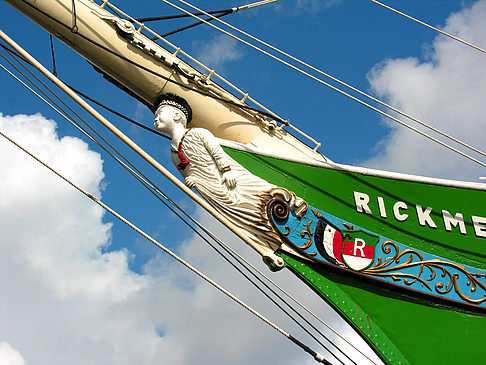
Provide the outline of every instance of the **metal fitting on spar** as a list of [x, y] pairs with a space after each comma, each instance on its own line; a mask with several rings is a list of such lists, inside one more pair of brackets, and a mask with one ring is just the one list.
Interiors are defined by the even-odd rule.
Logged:
[[[180, 60], [177, 59], [168, 54], [166, 55], [161, 53], [161, 48], [156, 44], [149, 40], [138, 32], [130, 21], [122, 19], [112, 15], [97, 14], [102, 19], [115, 25], [117, 33], [138, 48], [155, 59], [164, 63], [166, 66], [174, 69], [188, 79], [194, 80], [196, 76], [180, 66]], [[143, 23], [140, 27], [143, 28]]]

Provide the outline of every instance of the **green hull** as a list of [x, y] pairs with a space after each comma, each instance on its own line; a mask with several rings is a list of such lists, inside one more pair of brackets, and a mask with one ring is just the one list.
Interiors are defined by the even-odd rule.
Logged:
[[[482, 269], [486, 269], [486, 238], [482, 237], [484, 225], [478, 223], [486, 212], [486, 190], [445, 183], [411, 181], [414, 179], [393, 178], [329, 168], [313, 166], [249, 153], [227, 148], [227, 152], [247, 169], [268, 181], [293, 191], [311, 205], [344, 220], [420, 250], [460, 264]], [[483, 335], [486, 324], [486, 311], [482, 308], [445, 302], [437, 295], [429, 297], [383, 285], [337, 270], [333, 270], [280, 252], [289, 268], [336, 309], [362, 336], [375, 350], [386, 363], [394, 364], [405, 363], [418, 364], [445, 363], [482, 363], [486, 357]], [[464, 224], [449, 225], [443, 211], [449, 212], [451, 216], [458, 218], [457, 213], [462, 214]], [[369, 198], [365, 209], [357, 207], [356, 193]], [[432, 207], [431, 213], [422, 213]], [[394, 208], [398, 201], [400, 209]]]

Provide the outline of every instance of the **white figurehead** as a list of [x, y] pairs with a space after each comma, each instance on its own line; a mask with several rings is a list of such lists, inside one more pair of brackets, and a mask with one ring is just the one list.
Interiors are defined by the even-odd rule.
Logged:
[[243, 229], [256, 241], [275, 250], [280, 244], [280, 240], [268, 221], [264, 207], [268, 194], [275, 186], [252, 174], [225, 153], [211, 132], [203, 128], [187, 128], [191, 121], [192, 111], [187, 102], [182, 98], [173, 94], [164, 94], [159, 100], [155, 113], [154, 128], [161, 132], [168, 134], [172, 138], [171, 147], [171, 159], [183, 177], [187, 186], [194, 189], [217, 210], [235, 224]]
[[[156, 110], [155, 115], [154, 128], [163, 133], [169, 134], [172, 140], [171, 146], [171, 150], [177, 153], [177, 156], [171, 156], [174, 162], [184, 177], [186, 185], [191, 188], [196, 187], [196, 181], [193, 175], [197, 168], [210, 168], [211, 166], [198, 165], [201, 156], [194, 156], [191, 146], [183, 146], [182, 143], [188, 132], [192, 130], [186, 128], [192, 118], [192, 111], [188, 103], [182, 98], [174, 94], [164, 94], [159, 101], [159, 105]], [[228, 156], [224, 153], [219, 145], [215, 146], [216, 143], [213, 135], [208, 131], [203, 132], [198, 128], [191, 134], [200, 134], [199, 137], [206, 147], [206, 151], [198, 150], [197, 155], [209, 155], [215, 163], [214, 167], [216, 167], [221, 176], [221, 183], [226, 184], [228, 189], [234, 189], [237, 183], [237, 179], [235, 173], [231, 169]]]

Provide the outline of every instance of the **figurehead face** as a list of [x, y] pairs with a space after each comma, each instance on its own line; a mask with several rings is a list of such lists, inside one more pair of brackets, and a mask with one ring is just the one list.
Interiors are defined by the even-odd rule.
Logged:
[[167, 133], [172, 135], [172, 131], [179, 126], [186, 128], [187, 124], [187, 120], [186, 116], [183, 111], [176, 107], [172, 105], [165, 104], [161, 104], [157, 109], [155, 113], [154, 128], [163, 133]]
[[167, 93], [160, 96], [155, 104], [155, 118], [154, 127], [158, 130], [162, 132], [162, 129], [166, 129], [169, 128], [171, 123], [181, 123], [185, 128], [192, 118], [192, 111], [186, 100], [172, 93]]

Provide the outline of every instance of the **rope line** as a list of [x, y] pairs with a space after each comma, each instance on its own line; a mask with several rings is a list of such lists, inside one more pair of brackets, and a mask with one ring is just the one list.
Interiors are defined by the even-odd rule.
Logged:
[[281, 1], [279, 0], [261, 0], [263, 1], [259, 1], [245, 5], [244, 5], [237, 7], [237, 11], [242, 10], [244, 10], [260, 6], [269, 4], [274, 2]]
[[187, 268], [238, 304], [258, 318], [266, 324], [296, 344], [304, 350], [312, 355], [316, 361], [326, 364], [331, 365], [322, 355], [312, 350], [301, 342], [297, 340], [291, 335], [231, 293], [213, 280], [167, 248], [114, 210], [97, 198], [80, 187], [22, 146], [8, 136], [1, 130], [0, 134], [10, 142], [48, 169], [81, 193], [87, 197], [138, 233]]
[[[43, 94], [50, 102], [41, 96], [11, 72], [2, 65], [0, 64], [1, 67], [20, 83], [56, 112], [62, 117], [69, 122], [81, 132], [111, 156], [116, 159], [118, 158], [115, 156], [94, 137], [74, 120], [73, 116], [66, 116], [70, 114], [67, 112], [57, 103], [50, 97], [39, 87], [33, 82], [9, 60], [4, 55], [0, 53], [0, 56], [6, 60], [13, 67]], [[129, 164], [133, 166], [123, 155], [76, 112], [59, 97], [44, 83], [39, 78], [23, 65], [26, 70], [51, 93], [80, 120], [107, 145]], [[0, 44], [5, 49], [10, 52], [10, 50], [4, 46]], [[15, 58], [14, 54], [11, 55]]]
[[[148, 127], [137, 121], [103, 104], [92, 98], [68, 84], [67, 82], [63, 81], [69, 88], [84, 98], [90, 101], [106, 110], [131, 123], [149, 132], [157, 135], [165, 139], [170, 139], [170, 137], [158, 131]], [[12, 49], [5, 45], [0, 42], [0, 47], [5, 50], [14, 57], [28, 63], [22, 56], [18, 54]], [[41, 80], [26, 68], [25, 69], [34, 77], [45, 87], [55, 95]], [[2, 57], [14, 67], [16, 68], [18, 72], [23, 73], [17, 68], [6, 58], [3, 55]], [[74, 112], [70, 107], [59, 98], [58, 99], [67, 107], [73, 112]], [[54, 72], [53, 73], [57, 78], [58, 76]], [[82, 119], [79, 115], [77, 116]], [[26, 76], [22, 74], [24, 77]]]
[[[204, 24], [201, 20], [196, 22], [180, 28], [160, 35], [160, 37], [164, 38], [171, 35], [178, 33], [185, 30], [190, 29], [199, 25]], [[224, 12], [217, 15], [216, 14], [216, 18], [220, 18], [233, 13], [231, 10], [230, 11]], [[214, 19], [209, 17], [205, 20], [207, 21], [211, 21]], [[153, 37], [155, 38], [151, 38], [151, 40], [156, 40], [159, 38], [157, 37]]]
[[[136, 21], [143, 23], [151, 22], [153, 21], [168, 20], [184, 18], [188, 18], [192, 16], [185, 14], [175, 14], [177, 15], [161, 16], [153, 17], [149, 17], [135, 18]], [[208, 13], [213, 14], [218, 14], [230, 12], [233, 12], [233, 9], [226, 9], [224, 10], [220, 10], [208, 11]], [[195, 15], [203, 15], [205, 14], [199, 13]]]
[[481, 52], [486, 53], [486, 50], [464, 40], [460, 38], [450, 34], [438, 28], [432, 26], [418, 19], [408, 15], [392, 7], [375, 0], [370, 0], [370, 1], [402, 16], [420, 24], [441, 34], [451, 38]]
[[[246, 266], [249, 266], [258, 273], [289, 298], [311, 315], [326, 326], [330, 330], [362, 355], [372, 362], [368, 357], [318, 317], [260, 271], [208, 230], [196, 220], [190, 216], [166, 195], [149, 179], [101, 136], [86, 122], [36, 76], [30, 70], [24, 66], [24, 68], [63, 103], [68, 108], [131, 166], [130, 167], [114, 155], [77, 123], [55, 108], [43, 98], [10, 72], [9, 73], [54, 110], [71, 123], [105, 151], [133, 176], [158, 199], [211, 247], [272, 302], [285, 314], [318, 343], [340, 362], [343, 362], [338, 358], [319, 340], [305, 328], [260, 287], [210, 242], [175, 210], [165, 201], [161, 197], [173, 205], [217, 243], [236, 261], [304, 321], [320, 335], [353, 363], [356, 364], [351, 358], [338, 347], [325, 335], [313, 325], [294, 308], [288, 303], [266, 283]], [[35, 86], [33, 82], [4, 56], [0, 54], [5, 59], [19, 72]], [[54, 102], [50, 97], [37, 86], [38, 90], [44, 94], [53, 104], [62, 109], [59, 105]], [[2, 45], [0, 45], [8, 51], [15, 52]], [[16, 54], [10, 54], [15, 58]]]
[[[265, 51], [260, 51], [272, 58], [281, 62], [293, 69], [298, 71], [320, 83], [343, 95], [348, 97], [357, 102], [392, 120], [433, 141], [486, 168], [486, 164], [429, 135], [382, 111], [322, 80], [272, 55]], [[79, 36], [91, 43], [99, 47], [105, 51], [141, 69], [172, 83], [189, 90], [214, 99], [243, 109], [252, 110], [275, 119], [282, 123], [287, 124], [286, 122], [277, 116], [251, 107], [246, 105], [242, 105], [204, 92], [200, 90], [192, 88], [185, 84], [177, 82], [171, 78], [166, 77], [154, 71], [136, 63], [129, 59], [88, 38], [80, 33], [75, 33]], [[26, 1], [22, 0], [22, 2], [34, 8], [41, 13], [69, 30], [69, 27]], [[165, 0], [161, 0], [185, 13], [190, 14], [190, 13]], [[243, 40], [240, 41], [257, 50], [259, 48]], [[239, 38], [223, 30], [220, 31], [238, 40]], [[217, 29], [221, 29], [212, 24], [204, 22]]]
[[51, 54], [53, 70], [53, 75], [57, 76], [56, 64], [54, 50], [53, 39], [52, 34], [49, 34], [50, 42]]
[[[355, 87], [283, 51], [220, 19], [215, 18], [210, 14], [206, 13], [202, 10], [183, 0], [178, 1], [195, 10], [197, 10], [210, 17], [216, 20], [220, 23], [277, 52], [306, 67], [322, 75], [385, 107], [405, 117], [442, 136], [466, 148], [486, 157], [486, 153], [424, 122], [362, 91]], [[214, 25], [206, 22], [206, 24], [223, 33], [231, 37], [289, 67], [309, 77], [342, 94], [352, 99], [394, 121], [399, 123], [408, 128], [416, 132], [417, 131], [404, 122], [400, 122], [389, 114], [382, 112], [366, 103], [317, 78], [273, 55]], [[192, 14], [166, 0], [160, 0], [187, 14]], [[427, 134], [421, 134], [425, 137], [437, 142], [435, 139], [429, 138]], [[469, 158], [466, 154], [459, 153], [463, 156]], [[447, 144], [443, 144], [444, 147], [449, 148]], [[478, 160], [473, 159], [474, 162], [478, 162]], [[452, 151], [457, 153], [457, 149]]]

